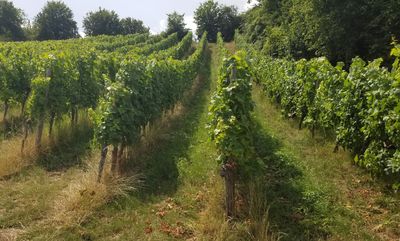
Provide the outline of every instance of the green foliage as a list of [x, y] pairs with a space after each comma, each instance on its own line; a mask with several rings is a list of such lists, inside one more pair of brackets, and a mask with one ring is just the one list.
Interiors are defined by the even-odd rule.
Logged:
[[12, 82], [12, 86], [9, 88], [14, 91], [13, 100], [19, 103], [23, 106], [25, 106], [25, 103], [29, 95], [31, 90], [30, 85], [31, 85], [31, 81], [34, 75], [36, 70], [36, 66], [34, 65], [34, 61], [32, 61], [33, 55], [29, 50], [22, 48], [18, 48], [13, 54], [8, 56], [7, 59], [9, 63], [11, 76], [9, 77]]
[[[224, 41], [222, 36], [221, 32], [218, 32], [217, 37], [218, 57], [219, 55], [219, 64], [221, 65], [224, 58], [227, 58], [229, 54], [229, 52], [225, 47]], [[220, 65], [219, 67], [221, 67]]]
[[192, 45], [192, 33], [188, 33], [178, 44], [177, 32], [163, 39], [158, 36], [151, 37], [147, 34], [120, 36], [103, 36], [61, 41], [54, 41], [15, 43], [8, 43], [0, 46], [0, 100], [4, 102], [6, 107], [13, 103], [17, 103], [24, 107], [28, 103], [28, 117], [31, 123], [49, 121], [51, 126], [56, 121], [65, 118], [67, 114], [71, 112], [71, 124], [76, 123], [78, 110], [85, 110], [92, 109], [91, 113], [96, 129], [96, 137], [103, 144], [130, 144], [135, 142], [143, 126], [157, 118], [165, 111], [173, 107], [182, 97], [184, 92], [191, 84], [203, 63], [204, 52], [206, 47], [206, 34], [201, 40], [197, 49], [194, 53], [190, 52]]
[[372, 1], [362, 0], [358, 1], [346, 0], [335, 0], [331, 1], [319, 0], [285, 0], [281, 1], [263, 0], [257, 6], [245, 13], [242, 30], [248, 42], [256, 45], [259, 50], [265, 49], [265, 52], [277, 57], [291, 56], [297, 59], [302, 58], [309, 58], [319, 56], [325, 56], [332, 62], [343, 61], [347, 64], [351, 63], [352, 58], [358, 56], [370, 60], [383, 56], [388, 62], [391, 39], [400, 37], [398, 26], [400, 22], [400, 3], [396, 1]]
[[197, 35], [200, 36], [203, 32], [207, 31], [208, 35], [208, 41], [211, 42], [216, 42], [217, 34], [219, 31], [218, 14], [219, 16], [219, 7], [218, 3], [211, 0], [210, 0], [200, 4], [200, 5], [195, 11], [194, 15], [195, 22], [197, 26]]
[[136, 47], [130, 52], [138, 53], [143, 55], [147, 55], [153, 52], [157, 51], [164, 50], [175, 45], [178, 41], [178, 37], [177, 33], [174, 33], [169, 36], [161, 41], [157, 43], [148, 45], [145, 47], [139, 48], [141, 47]]
[[195, 22], [197, 25], [197, 35], [201, 37], [204, 32], [208, 32], [208, 42], [217, 42], [217, 33], [221, 31], [224, 40], [228, 42], [233, 40], [234, 35], [235, 31], [239, 26], [241, 21], [240, 20], [237, 9], [233, 6], [229, 6], [221, 5], [219, 3], [212, 0], [208, 0], [200, 5], [195, 11], [194, 15]]
[[100, 66], [101, 62], [98, 58], [98, 54], [94, 51], [86, 50], [88, 51], [80, 51], [77, 55], [73, 57], [77, 70], [79, 77], [77, 78], [73, 78], [68, 87], [69, 91], [69, 100], [70, 108], [75, 109], [87, 109], [91, 107], [96, 107], [100, 94], [102, 87], [101, 81], [102, 79], [102, 72]]
[[24, 33], [22, 29], [23, 19], [23, 11], [15, 7], [13, 3], [5, 0], [1, 0], [0, 3], [0, 40], [24, 40]]
[[110, 11], [105, 9], [100, 8], [97, 11], [88, 13], [83, 21], [83, 25], [84, 29], [86, 35], [90, 36], [105, 35], [117, 35], [121, 33], [122, 29], [122, 25], [119, 18], [118, 14], [114, 11]]
[[[348, 72], [343, 69], [344, 64], [340, 63], [335, 67], [325, 58], [316, 58], [309, 60], [302, 59], [298, 61], [271, 58], [251, 49], [253, 72], [257, 80], [262, 84], [267, 95], [276, 101], [282, 106], [284, 114], [289, 117], [298, 117], [300, 126], [304, 125], [311, 129], [313, 133], [316, 128], [336, 131], [336, 139], [338, 144], [353, 151], [356, 163], [379, 175], [396, 176], [400, 175], [399, 160], [400, 108], [399, 95], [400, 91], [398, 58], [394, 63], [391, 72], [381, 66], [383, 59], [376, 59], [368, 64], [359, 58], [354, 58]], [[398, 46], [392, 52], [395, 57], [399, 57]]]
[[204, 35], [199, 43], [197, 50], [187, 60], [177, 60], [170, 58], [163, 60], [134, 55], [129, 55], [123, 60], [116, 76], [115, 81], [106, 81], [107, 94], [100, 101], [100, 106], [96, 111], [92, 111], [92, 117], [95, 123], [95, 132], [97, 140], [104, 145], [132, 144], [136, 142], [139, 137], [140, 130], [148, 124], [161, 116], [163, 112], [173, 107], [177, 101], [181, 99], [185, 90], [191, 86], [191, 81], [194, 79], [203, 63], [206, 44], [206, 35]]
[[34, 25], [37, 30], [37, 40], [47, 40], [51, 39], [58, 40], [63, 39], [74, 38], [78, 36], [78, 32], [77, 23], [73, 19], [73, 15], [72, 11], [65, 3], [58, 1], [50, 1], [45, 5], [41, 11], [35, 18]]
[[15, 48], [13, 53], [8, 55], [0, 55], [0, 71], [1, 75], [0, 80], [0, 100], [5, 103], [6, 106], [12, 103], [19, 103], [24, 111], [24, 109], [26, 102], [31, 90], [31, 81], [35, 73], [35, 66], [32, 60], [32, 53], [27, 50], [23, 48]]
[[13, 95], [14, 95], [12, 78], [10, 78], [12, 74], [10, 68], [9, 64], [7, 60], [4, 56], [0, 56], [0, 79], [0, 100], [4, 102], [9, 102]]
[[135, 19], [129, 17], [127, 18], [120, 19], [121, 29], [122, 27], [121, 34], [126, 35], [130, 34], [143, 33], [149, 33], [149, 28], [144, 25], [143, 21]]
[[[104, 50], [109, 52], [113, 51], [124, 52], [122, 53], [127, 53], [129, 48], [130, 49], [136, 47], [139, 43], [143, 44], [147, 44], [145, 42], [150, 40], [149, 36], [146, 32], [145, 34], [136, 35], [132, 35], [113, 37], [112, 41], [111, 42], [107, 41], [104, 42], [98, 41], [95, 41], [96, 49], [99, 50]], [[105, 38], [105, 35], [100, 36]], [[100, 38], [96, 37], [97, 40]]]
[[193, 36], [192, 32], [190, 32], [186, 34], [186, 35], [177, 45], [168, 49], [156, 52], [152, 55], [155, 57], [163, 59], [171, 57], [172, 58], [176, 59], [180, 59], [184, 57], [188, 52], [192, 46], [193, 40]]
[[29, 99], [28, 105], [29, 111], [30, 116], [34, 118], [39, 118], [42, 114], [46, 112], [47, 103], [48, 103], [46, 96], [47, 96], [50, 78], [41, 76], [32, 80], [32, 84], [31, 86], [33, 91]]
[[[233, 56], [229, 57], [222, 44], [218, 45], [221, 57], [225, 57], [221, 63], [220, 70], [216, 92], [213, 97], [209, 108], [210, 116], [209, 127], [211, 139], [215, 142], [219, 155], [218, 161], [224, 164], [234, 164], [238, 165], [239, 174], [246, 176], [259, 167], [257, 162], [253, 144], [254, 124], [251, 112], [253, 111], [254, 105], [251, 96], [251, 74], [243, 52], [241, 52]], [[221, 35], [218, 35], [218, 43], [223, 43]]]
[[24, 33], [25, 39], [25, 40], [30, 41], [31, 41], [35, 40], [38, 34], [37, 33], [37, 29], [32, 25], [30, 20], [27, 20], [23, 26], [22, 28]]
[[86, 35], [90, 36], [107, 35], [118, 35], [145, 34], [149, 34], [149, 28], [144, 25], [143, 21], [139, 20], [129, 17], [120, 19], [118, 15], [115, 11], [110, 11], [105, 9], [99, 8], [99, 10], [92, 12], [87, 13], [86, 17], [84, 18], [83, 23], [84, 30]]
[[178, 38], [181, 39], [188, 33], [188, 30], [184, 21], [184, 14], [178, 14], [175, 10], [173, 13], [169, 14], [167, 14], [168, 18], [167, 21], [167, 25], [166, 34], [169, 35], [173, 33], [177, 33], [178, 34]]
[[241, 17], [239, 16], [238, 9], [234, 6], [232, 6], [220, 5], [220, 13], [218, 19], [219, 27], [218, 31], [221, 32], [224, 41], [229, 42], [233, 40], [234, 38], [235, 30], [240, 27], [241, 21]]
[[79, 73], [74, 65], [73, 60], [67, 53], [60, 53], [56, 54], [44, 54], [40, 60], [38, 68], [37, 77], [34, 81], [32, 87], [32, 94], [29, 99], [29, 112], [32, 118], [35, 118], [39, 116], [61, 116], [63, 114], [67, 113], [69, 104], [71, 104], [71, 97], [74, 95], [72, 85], [79, 77]]
[[96, 113], [92, 112], [92, 117], [96, 126], [97, 126], [96, 130], [97, 141], [104, 142], [110, 144], [129, 143], [133, 142], [131, 138], [137, 138], [140, 131], [139, 127], [136, 125], [134, 117], [136, 117], [135, 112], [136, 112], [130, 100], [130, 96], [132, 93], [128, 88], [124, 87], [124, 84], [120, 82], [113, 82], [108, 84], [106, 96], [100, 102]]

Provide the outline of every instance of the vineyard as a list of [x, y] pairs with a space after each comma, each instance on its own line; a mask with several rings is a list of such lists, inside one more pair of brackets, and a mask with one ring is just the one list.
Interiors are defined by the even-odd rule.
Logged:
[[[258, 84], [262, 85], [268, 97], [277, 102], [282, 108], [283, 115], [298, 120], [299, 130], [304, 126], [308, 128], [314, 137], [316, 131], [320, 130], [325, 133], [332, 133], [335, 137], [336, 145], [333, 151], [337, 152], [340, 147], [350, 150], [354, 156], [355, 163], [364, 167], [375, 175], [382, 176], [393, 181], [393, 188], [398, 190], [400, 183], [400, 157], [398, 136], [400, 119], [399, 84], [400, 70], [399, 66], [400, 46], [395, 46], [391, 53], [395, 60], [390, 70], [381, 66], [383, 59], [377, 59], [367, 63], [358, 57], [353, 59], [348, 70], [344, 70], [344, 63], [339, 62], [335, 67], [324, 57], [307, 60], [303, 59], [296, 61], [269, 58], [261, 55], [250, 48], [249, 50], [254, 76]], [[242, 42], [240, 35], [237, 35], [237, 42]]]
[[[130, 183], [135, 182], [134, 178], [117, 178], [122, 172], [122, 168], [127, 165], [124, 161], [132, 158], [132, 147], [143, 141], [143, 136], [171, 114], [180, 101], [184, 100], [206, 63], [207, 40], [205, 33], [194, 48], [192, 32], [179, 40], [176, 33], [166, 37], [141, 34], [112, 37], [104, 36], [75, 40], [16, 43], [6, 43], [1, 46], [1, 100], [4, 104], [1, 134], [3, 139], [1, 148], [2, 154], [0, 168], [0, 175], [6, 179], [15, 177], [21, 170], [34, 164], [44, 165], [45, 169], [53, 171], [61, 170], [75, 164], [69, 158], [79, 159], [78, 164], [85, 158], [94, 158], [97, 148], [100, 154], [98, 167], [92, 174], [96, 173], [99, 188], [122, 182]], [[2, 223], [17, 217], [8, 211], [1, 215]], [[112, 148], [110, 165], [106, 164], [108, 148]], [[102, 180], [105, 165], [111, 168], [106, 171], [108, 180]], [[84, 147], [74, 146], [74, 142]], [[63, 155], [72, 151], [72, 155]]]
[[178, 33], [154, 35], [144, 33], [110, 36], [103, 35], [63, 40], [5, 42], [0, 44], [0, 193], [0, 240], [235, 240], [256, 241], [295, 240], [398, 240], [400, 227], [399, 195], [400, 181], [400, 46], [395, 45], [391, 53], [392, 62], [387, 66], [382, 58], [367, 62], [356, 56], [349, 64], [340, 62], [334, 65], [325, 57], [304, 59], [280, 58], [267, 55], [251, 44], [237, 30], [234, 42], [224, 43], [224, 33], [215, 34], [216, 43], [209, 43], [210, 37], [206, 31], [197, 39], [191, 31], [180, 37]]
[[[106, 153], [108, 145], [113, 145], [113, 166], [117, 162], [115, 154], [123, 155], [125, 146], [135, 143], [145, 126], [150, 124], [178, 102], [186, 89], [191, 86], [190, 80], [194, 79], [203, 63], [206, 42], [205, 37], [200, 41], [198, 49], [189, 56], [185, 56], [192, 48], [192, 36], [190, 32], [179, 42], [176, 34], [160, 39], [143, 35], [110, 38], [102, 37], [82, 41], [48, 42], [21, 44], [4, 44], [2, 52], [2, 78], [1, 99], [4, 103], [3, 123], [8, 124], [7, 116], [10, 105], [22, 109], [19, 117], [24, 134], [21, 149], [22, 156], [30, 129], [35, 132], [35, 146], [39, 153], [42, 148], [42, 139], [45, 122], [47, 122], [49, 139], [53, 134], [53, 126], [66, 118], [70, 119], [72, 132], [78, 122], [78, 112], [89, 113], [91, 121], [94, 126], [96, 141], [102, 145], [102, 150]], [[4, 136], [8, 133], [5, 127]], [[2, 173], [6, 175], [13, 173]]]

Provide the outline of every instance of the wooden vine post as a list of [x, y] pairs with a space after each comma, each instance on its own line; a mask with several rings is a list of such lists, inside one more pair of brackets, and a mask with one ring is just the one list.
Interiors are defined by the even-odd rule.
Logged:
[[99, 166], [98, 177], [97, 182], [101, 182], [102, 175], [105, 163], [108, 151], [108, 146], [105, 144], [103, 144], [101, 150], [101, 158], [99, 162]]
[[114, 174], [115, 174], [116, 170], [117, 170], [118, 156], [118, 145], [114, 145], [113, 148], [111, 158], [111, 173]]
[[7, 115], [9, 107], [9, 102], [8, 100], [4, 102], [4, 110], [3, 121], [4, 123], [7, 121], [6, 117], [7, 119]]
[[24, 137], [22, 141], [21, 148], [21, 155], [24, 155], [24, 149], [29, 132], [29, 131], [31, 127], [31, 120], [30, 118], [26, 118], [24, 117], [23, 125], [25, 126], [23, 126], [24, 132]]
[[226, 209], [226, 216], [227, 216], [229, 220], [233, 219], [235, 214], [235, 190], [236, 168], [236, 163], [232, 160], [228, 160], [228, 162], [227, 162], [222, 165], [221, 172], [221, 177], [223, 177], [225, 181], [225, 189]]

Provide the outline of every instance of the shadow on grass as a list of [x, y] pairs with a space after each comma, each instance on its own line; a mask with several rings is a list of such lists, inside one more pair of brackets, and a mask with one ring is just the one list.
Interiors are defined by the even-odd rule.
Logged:
[[257, 125], [257, 132], [255, 136], [255, 146], [257, 154], [264, 162], [266, 166], [265, 171], [262, 177], [264, 183], [261, 191], [266, 194], [266, 201], [269, 206], [269, 220], [272, 231], [281, 233], [281, 240], [325, 240], [329, 235], [324, 224], [324, 217], [330, 212], [324, 202], [320, 202], [321, 194], [316, 191], [310, 191], [303, 187], [301, 181], [303, 177], [302, 171], [294, 163], [297, 161], [293, 157], [287, 154], [281, 149], [282, 145], [279, 141], [268, 134], [258, 122]]
[[[156, 128], [155, 132], [151, 138], [150, 143], [146, 145], [140, 144], [138, 148], [134, 147], [133, 152], [138, 151], [131, 160], [128, 160], [122, 169], [129, 173], [140, 173], [143, 177], [143, 187], [137, 192], [140, 198], [146, 199], [154, 195], [168, 195], [172, 194], [177, 190], [179, 173], [177, 163], [182, 158], [188, 158], [188, 152], [193, 135], [197, 128], [206, 128], [198, 125], [205, 106], [208, 105], [207, 94], [210, 88], [210, 70], [209, 63], [201, 71], [199, 78], [190, 92], [185, 97], [182, 102], [182, 108], [170, 118], [167, 117], [166, 123], [159, 127], [155, 126], [151, 128]], [[210, 54], [208, 50], [206, 64], [210, 62]]]
[[93, 135], [93, 130], [90, 126], [88, 122], [84, 121], [80, 121], [75, 128], [76, 129], [71, 131], [70, 127], [61, 126], [58, 130], [57, 135], [53, 138], [55, 139], [48, 149], [43, 151], [38, 157], [37, 164], [43, 168], [48, 171], [61, 171], [65, 170], [74, 166], [83, 164], [83, 160], [90, 149], [91, 142]]

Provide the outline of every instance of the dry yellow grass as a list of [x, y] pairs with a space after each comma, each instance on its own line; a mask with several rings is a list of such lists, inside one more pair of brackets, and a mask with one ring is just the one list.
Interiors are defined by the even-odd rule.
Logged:
[[224, 192], [223, 181], [221, 178], [214, 176], [211, 181], [211, 187], [208, 191], [206, 205], [204, 212], [201, 213], [197, 229], [197, 237], [202, 241], [235, 241], [239, 240], [260, 241], [275, 241], [280, 239], [278, 234], [272, 233], [269, 227], [268, 214], [268, 208], [266, 205], [261, 187], [257, 181], [252, 182], [247, 189], [249, 192], [246, 207], [241, 211], [246, 218], [246, 220], [235, 220], [230, 222], [226, 221], [224, 206]]
[[[138, 187], [140, 180], [138, 175], [127, 177], [112, 177], [107, 171], [101, 184], [97, 182], [97, 176], [98, 172], [97, 167], [97, 161], [100, 155], [96, 154], [91, 157], [88, 161], [89, 168], [85, 171], [82, 170], [72, 182], [63, 190], [60, 193], [54, 201], [53, 209], [49, 213], [49, 221], [57, 227], [67, 227], [79, 225], [98, 208], [119, 196], [123, 196], [133, 191]], [[109, 168], [104, 169], [109, 171]]]
[[209, 240], [215, 241], [230, 240], [229, 238], [233, 232], [231, 225], [227, 222], [224, 213], [225, 213], [224, 206], [224, 191], [223, 184], [221, 179], [213, 176], [212, 180], [213, 186], [212, 190], [208, 190], [205, 210], [200, 214], [200, 218], [197, 229], [198, 233], [197, 235], [200, 241], [204, 241]]
[[19, 135], [0, 141], [0, 178], [6, 176], [16, 173], [22, 169], [22, 168], [32, 164], [37, 160], [40, 154], [47, 153], [54, 147], [67, 140], [72, 140], [77, 132], [81, 132], [90, 127], [90, 121], [86, 115], [81, 115], [81, 118], [75, 130], [71, 130], [69, 120], [63, 120], [54, 127], [52, 138], [49, 137], [48, 130], [48, 125], [44, 128], [41, 140], [41, 149], [39, 150], [35, 146], [36, 131], [29, 133], [25, 143], [23, 155], [21, 151], [23, 136]]
[[[35, 135], [33, 134], [28, 136], [25, 146], [24, 150], [24, 154], [21, 153], [22, 136], [16, 136], [9, 139], [5, 140], [0, 143], [0, 177], [7, 176], [16, 173], [24, 167], [31, 164], [37, 159], [38, 152], [35, 146]], [[43, 135], [42, 142], [44, 146], [48, 146], [49, 142], [47, 135]]]
[[23, 232], [21, 229], [10, 228], [8, 229], [0, 229], [0, 241], [13, 241], [17, 240], [18, 235]]

